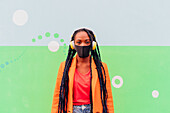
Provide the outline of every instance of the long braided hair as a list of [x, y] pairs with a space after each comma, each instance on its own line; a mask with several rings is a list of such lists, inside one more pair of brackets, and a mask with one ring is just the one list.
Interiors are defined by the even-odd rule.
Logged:
[[[90, 81], [90, 95], [91, 109], [91, 113], [92, 113], [93, 109], [92, 96], [92, 71], [91, 66], [92, 56], [93, 58], [97, 68], [98, 76], [100, 83], [100, 88], [101, 98], [103, 109], [103, 113], [107, 113], [108, 110], [107, 105], [107, 100], [108, 96], [106, 86], [106, 77], [105, 70], [102, 64], [101, 59], [99, 48], [97, 43], [95, 37], [94, 33], [90, 30], [85, 28], [81, 28], [81, 29], [76, 30], [73, 34], [71, 38], [71, 41], [73, 41], [75, 36], [78, 32], [85, 31], [88, 35], [90, 39], [92, 46], [92, 41], [95, 41], [96, 43], [96, 49], [94, 50], [93, 51], [91, 46], [90, 52], [91, 50], [90, 63], [90, 68], [91, 72]], [[60, 87], [59, 102], [58, 109], [58, 113], [67, 113], [67, 110], [68, 94], [69, 77], [68, 74], [70, 66], [71, 66], [72, 60], [76, 52], [76, 50], [75, 49], [71, 49], [70, 45], [69, 48], [67, 58], [65, 64], [65, 66], [61, 83]], [[104, 73], [104, 77], [102, 71], [102, 69]]]

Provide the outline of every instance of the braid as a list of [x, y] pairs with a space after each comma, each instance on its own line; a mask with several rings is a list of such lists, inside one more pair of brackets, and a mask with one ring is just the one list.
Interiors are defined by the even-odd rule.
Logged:
[[[92, 113], [93, 109], [92, 94], [92, 70], [91, 66], [92, 58], [93, 57], [95, 63], [97, 68], [98, 76], [100, 82], [100, 86], [101, 98], [103, 109], [103, 113], [107, 113], [108, 110], [107, 105], [107, 100], [108, 96], [106, 86], [106, 75], [105, 70], [102, 64], [101, 59], [99, 48], [94, 35], [92, 31], [84, 28], [80, 29], [79, 29], [74, 32], [72, 37], [71, 40], [72, 41], [73, 41], [76, 34], [81, 31], [85, 31], [88, 35], [90, 38], [91, 44], [92, 46], [92, 41], [95, 41], [97, 45], [95, 46], [97, 46], [95, 50], [94, 49], [93, 51], [91, 46], [90, 66], [90, 72], [91, 70], [90, 77], [90, 95], [91, 109], [91, 113]], [[67, 57], [64, 70], [62, 79], [61, 83], [60, 88], [59, 100], [58, 113], [67, 113], [67, 109], [68, 95], [68, 88], [69, 78], [68, 74], [70, 66], [71, 66], [72, 60], [76, 52], [76, 50], [71, 49], [70, 45], [69, 47], [68, 53]], [[104, 72], [104, 77], [102, 71], [102, 69]]]
[[72, 61], [73, 58], [76, 52], [77, 51], [73, 50], [69, 47], [69, 49], [66, 61], [64, 70], [62, 79], [61, 83], [60, 88], [59, 100], [58, 113], [63, 113], [61, 112], [66, 113], [67, 113], [67, 109], [68, 95], [68, 82], [69, 80], [68, 71], [71, 65]]
[[[96, 49], [94, 50], [91, 49], [91, 57], [92, 55], [97, 68], [98, 76], [100, 84], [101, 97], [103, 108], [103, 113], [107, 113], [108, 109], [107, 108], [107, 100], [108, 96], [106, 86], [106, 75], [105, 70], [102, 64], [100, 54], [99, 48], [95, 38], [94, 33], [90, 30], [88, 30], [84, 28], [83, 30], [86, 31], [86, 32], [90, 38], [91, 44], [92, 46], [92, 41], [95, 41], [97, 45], [97, 51]], [[103, 77], [102, 68], [104, 72], [104, 74], [105, 80]]]
[[91, 71], [90, 76], [90, 98], [91, 108], [91, 112], [89, 113], [92, 113], [93, 109], [93, 105], [92, 96], [92, 70], [91, 65], [92, 57], [90, 55], [90, 73]]

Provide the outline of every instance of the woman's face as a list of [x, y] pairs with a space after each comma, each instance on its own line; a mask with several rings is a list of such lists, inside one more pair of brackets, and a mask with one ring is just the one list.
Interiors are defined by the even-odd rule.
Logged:
[[90, 44], [90, 39], [88, 35], [85, 31], [81, 31], [79, 32], [75, 35], [74, 40], [75, 45], [80, 46], [89, 46]]

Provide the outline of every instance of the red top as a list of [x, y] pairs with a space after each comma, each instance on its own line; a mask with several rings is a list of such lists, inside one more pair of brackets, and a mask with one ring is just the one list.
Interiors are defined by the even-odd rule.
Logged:
[[73, 84], [73, 105], [77, 105], [90, 104], [90, 69], [88, 73], [84, 74], [81, 74], [76, 68], [75, 72]]

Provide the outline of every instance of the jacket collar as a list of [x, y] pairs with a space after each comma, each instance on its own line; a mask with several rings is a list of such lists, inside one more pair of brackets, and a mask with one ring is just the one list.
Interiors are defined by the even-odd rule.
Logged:
[[[77, 53], [73, 59], [72, 58], [72, 63], [70, 67], [71, 68], [76, 68], [76, 65], [77, 61], [76, 63], [77, 59], [76, 60], [77, 56]], [[91, 66], [94, 68], [96, 68], [96, 65], [93, 58], [92, 57], [92, 61], [91, 64], [92, 62]]]

